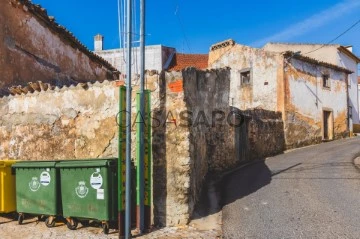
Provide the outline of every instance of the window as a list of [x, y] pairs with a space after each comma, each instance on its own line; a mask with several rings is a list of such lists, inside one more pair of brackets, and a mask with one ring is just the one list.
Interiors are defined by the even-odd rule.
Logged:
[[247, 69], [240, 72], [240, 77], [241, 85], [250, 85], [251, 83], [251, 70], [249, 69]]
[[323, 87], [326, 88], [330, 88], [330, 80], [329, 75], [324, 75], [322, 76], [323, 82]]

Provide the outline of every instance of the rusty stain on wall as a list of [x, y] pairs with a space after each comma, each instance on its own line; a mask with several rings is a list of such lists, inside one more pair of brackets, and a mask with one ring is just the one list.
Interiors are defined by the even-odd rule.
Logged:
[[[210, 50], [209, 59], [209, 66], [214, 68], [231, 67], [231, 78], [229, 104], [243, 110], [254, 108], [281, 112], [284, 123], [285, 135], [287, 147], [291, 148], [321, 142], [323, 138], [323, 125], [322, 120], [323, 108], [331, 109], [333, 113], [336, 126], [334, 130], [335, 136], [346, 135], [347, 131], [346, 127], [347, 123], [347, 119], [342, 117], [343, 112], [347, 112], [347, 90], [345, 80], [350, 71], [341, 67], [289, 52], [278, 53], [249, 47], [234, 43], [225, 45], [223, 42], [213, 45], [218, 47]], [[240, 80], [240, 72], [246, 69], [251, 69], [252, 81], [251, 86], [242, 86]], [[328, 89], [323, 87], [322, 78], [326, 73], [329, 77], [332, 86]]]
[[63, 27], [54, 22], [53, 18], [47, 17], [46, 10], [34, 5], [28, 1], [8, 0], [0, 1], [0, 22], [4, 23], [2, 28], [0, 28], [0, 38], [5, 40], [0, 42], [0, 71], [1, 77], [0, 88], [5, 92], [9, 86], [26, 85], [30, 82], [36, 82], [41, 81], [56, 86], [67, 85], [82, 82], [91, 82], [117, 79], [116, 69], [108, 63], [88, 50]]

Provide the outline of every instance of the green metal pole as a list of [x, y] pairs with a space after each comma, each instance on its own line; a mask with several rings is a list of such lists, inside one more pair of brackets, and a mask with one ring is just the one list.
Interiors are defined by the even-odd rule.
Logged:
[[[137, 227], [141, 232], [145, 229], [149, 229], [151, 225], [151, 203], [152, 189], [151, 182], [152, 170], [151, 172], [152, 165], [151, 161], [152, 157], [151, 152], [151, 104], [151, 95], [149, 90], [144, 90], [143, 96], [144, 98], [144, 104], [142, 105], [140, 104], [142, 96], [140, 92], [137, 93], [137, 112], [138, 112], [136, 121], [137, 123], [137, 145], [136, 149], [137, 167], [137, 223]], [[143, 111], [139, 111], [141, 106], [143, 106]], [[143, 209], [142, 213], [140, 209], [142, 205]], [[144, 140], [141, 143], [141, 137]]]
[[144, 92], [145, 86], [145, 0], [140, 0], [140, 85], [139, 98], [137, 101], [138, 111], [136, 112], [140, 113], [140, 123], [137, 124], [137, 139], [138, 143], [137, 152], [138, 152], [137, 159], [137, 207], [136, 209], [137, 213], [137, 227], [140, 233], [142, 233], [144, 229], [144, 159], [145, 155], [144, 148], [144, 134], [145, 122], [142, 121], [145, 116], [145, 96]]
[[118, 126], [118, 222], [119, 238], [124, 238], [124, 211], [125, 207], [124, 203], [125, 195], [125, 188], [123, 184], [125, 181], [125, 168], [126, 170], [125, 159], [126, 141], [124, 137], [126, 134], [125, 129], [126, 131], [126, 88], [122, 85], [119, 89], [119, 103]]

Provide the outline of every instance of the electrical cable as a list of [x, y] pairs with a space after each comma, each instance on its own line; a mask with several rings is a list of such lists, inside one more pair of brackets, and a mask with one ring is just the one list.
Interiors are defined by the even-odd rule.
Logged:
[[177, 0], [174, 0], [175, 5], [176, 3], [177, 9], [176, 7], [175, 15], [176, 15], [179, 22], [180, 27], [182, 31], [184, 39], [186, 43], [187, 47], [188, 48], [190, 53], [191, 53], [191, 49], [189, 44], [185, 30], [185, 28], [182, 21], [181, 17], [179, 13], [179, 4]]
[[338, 39], [342, 36], [346, 34], [348, 32], [358, 24], [360, 23], [360, 19], [357, 21], [342, 33], [335, 38], [328, 42], [329, 43], [324, 44], [320, 47], [316, 49], [303, 54], [304, 55], [309, 54], [321, 49], [327, 45], [332, 43]]

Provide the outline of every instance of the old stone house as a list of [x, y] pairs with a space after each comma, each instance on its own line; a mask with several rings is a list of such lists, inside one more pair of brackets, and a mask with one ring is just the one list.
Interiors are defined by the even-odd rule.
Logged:
[[242, 110], [253, 108], [259, 108], [271, 111], [281, 112], [284, 123], [285, 142], [287, 149], [316, 143], [326, 140], [330, 140], [347, 136], [349, 132], [348, 111], [348, 75], [353, 74], [351, 70], [337, 65], [321, 61], [289, 51], [278, 53], [237, 44], [232, 39], [211, 46], [209, 56], [209, 68], [216, 68], [231, 67], [231, 75], [229, 104]]
[[102, 81], [106, 79], [113, 80], [117, 78], [117, 70], [110, 64], [90, 51], [82, 44], [67, 30], [62, 26], [55, 22], [54, 17], [48, 16], [46, 10], [38, 5], [33, 4], [27, 0], [22, 1], [18, 0], [5, 0], [0, 2], [0, 20], [1, 24], [0, 33], [0, 79], [1, 94], [4, 95], [21, 91], [17, 86], [29, 86], [24, 90], [34, 91], [39, 87], [38, 83], [50, 84], [52, 87], [66, 85], [88, 82]]
[[360, 62], [360, 58], [356, 56], [353, 52], [352, 46], [344, 46], [337, 44], [308, 44], [286, 43], [268, 43], [262, 48], [267, 51], [280, 52], [291, 51], [296, 52], [300, 52], [301, 54], [315, 59], [342, 67], [354, 72], [348, 75], [348, 80], [349, 113], [347, 116], [349, 120], [349, 129], [351, 133], [353, 130], [353, 124], [359, 124], [360, 121], [359, 116], [359, 108], [357, 87], [357, 83], [358, 69], [357, 67]]

